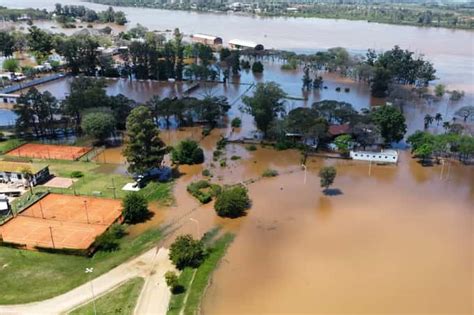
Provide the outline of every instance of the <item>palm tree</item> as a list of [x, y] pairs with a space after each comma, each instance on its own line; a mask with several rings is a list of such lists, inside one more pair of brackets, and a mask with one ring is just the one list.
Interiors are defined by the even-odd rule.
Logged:
[[434, 119], [433, 116], [429, 115], [430, 114], [426, 114], [424, 118], [424, 128], [426, 129], [432, 124]]
[[444, 121], [442, 125], [445, 130], [445, 132], [446, 132], [450, 129], [451, 125], [449, 121]]
[[443, 118], [441, 113], [436, 113], [435, 118], [434, 116], [434, 120], [437, 122], [437, 126], [439, 126], [439, 124], [442, 120]]

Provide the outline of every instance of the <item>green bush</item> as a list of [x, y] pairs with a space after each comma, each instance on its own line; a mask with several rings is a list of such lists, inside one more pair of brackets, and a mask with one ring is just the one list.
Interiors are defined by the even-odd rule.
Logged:
[[231, 122], [231, 126], [234, 128], [240, 128], [241, 126], [242, 120], [238, 117], [234, 117], [236, 118], [233, 118]]
[[213, 157], [216, 158], [220, 157], [222, 155], [222, 151], [218, 150], [214, 150], [216, 151], [213, 151]]
[[202, 135], [202, 136], [206, 137], [207, 136], [211, 133], [211, 129], [207, 127], [203, 129], [201, 133]]
[[241, 159], [241, 157], [236, 155], [232, 155], [234, 156], [231, 156], [231, 160], [237, 160]]
[[114, 224], [105, 232], [101, 236], [96, 237], [95, 242], [96, 249], [106, 251], [114, 251], [119, 249], [119, 244], [118, 240], [125, 235], [125, 231], [122, 225], [118, 224]]
[[222, 150], [225, 149], [225, 148], [227, 144], [227, 138], [223, 137], [221, 137], [217, 143], [217, 148], [218, 150]]
[[263, 73], [264, 69], [264, 68], [263, 64], [259, 61], [257, 61], [253, 63], [252, 68], [252, 72], [257, 73]]
[[70, 173], [70, 177], [73, 178], [80, 178], [84, 176], [84, 174], [80, 171], [73, 171]]
[[165, 274], [165, 279], [168, 287], [169, 287], [172, 294], [178, 294], [184, 292], [184, 288], [179, 282], [178, 277], [175, 272], [171, 271], [167, 271]]
[[222, 167], [226, 167], [227, 166], [226, 159], [223, 159], [219, 161], [220, 166]]
[[128, 193], [125, 197], [122, 202], [122, 215], [125, 222], [130, 223], [136, 223], [141, 222], [147, 219], [150, 213], [148, 209], [148, 203], [145, 197], [141, 194], [136, 192], [131, 192], [133, 193]]
[[204, 204], [210, 202], [214, 196], [218, 196], [221, 191], [221, 187], [219, 185], [210, 183], [209, 181], [203, 180], [198, 181], [190, 183], [187, 187], [187, 191], [194, 197]]
[[217, 214], [222, 217], [226, 217], [235, 218], [243, 215], [250, 205], [250, 201], [247, 190], [244, 186], [240, 185], [236, 185], [225, 189], [217, 196], [216, 202], [214, 206]]
[[257, 146], [252, 144], [247, 146], [246, 145], [246, 149], [249, 151], [255, 151], [257, 150]]
[[207, 169], [204, 169], [202, 172], [202, 176], [211, 177], [212, 177], [212, 173]]
[[263, 177], [275, 177], [279, 175], [278, 171], [273, 169], [266, 169], [262, 174]]
[[197, 142], [193, 140], [182, 140], [172, 151], [172, 159], [174, 163], [187, 164], [191, 165], [194, 164], [199, 164], [204, 162], [204, 155], [203, 151], [199, 146]]
[[176, 237], [176, 239], [170, 247], [169, 257], [178, 270], [182, 270], [186, 267], [197, 268], [201, 264], [205, 257], [205, 250], [203, 244], [200, 240], [194, 240], [191, 235], [187, 234]]

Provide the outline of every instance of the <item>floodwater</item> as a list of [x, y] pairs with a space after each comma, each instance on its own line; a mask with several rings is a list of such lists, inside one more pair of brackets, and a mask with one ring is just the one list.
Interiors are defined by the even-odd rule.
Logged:
[[[241, 96], [250, 85], [236, 83], [199, 89], [192, 94], [196, 97], [208, 92], [227, 95], [233, 106], [228, 117], [243, 117], [243, 127], [231, 134], [229, 129], [216, 129], [200, 142], [205, 151], [206, 162], [202, 165], [180, 167], [181, 176], [176, 180], [174, 191], [175, 201], [172, 206], [152, 205], [153, 219], [131, 228], [132, 235], [154, 226], [171, 225], [164, 245], [169, 245], [177, 234], [190, 233], [197, 237], [217, 225], [236, 234], [236, 238], [215, 273], [202, 305], [203, 314], [473, 314], [473, 270], [474, 168], [452, 162], [444, 166], [423, 167], [403, 151], [397, 166], [380, 166], [359, 162], [310, 158], [307, 163], [307, 175], [300, 167], [300, 154], [294, 150], [278, 151], [260, 147], [255, 151], [247, 151], [244, 146], [231, 144], [226, 148], [227, 168], [212, 161], [212, 152], [220, 135], [235, 136], [250, 135], [254, 127], [251, 118], [238, 110]], [[148, 27], [161, 29], [179, 27], [186, 32], [214, 33], [217, 25], [227, 25], [221, 29], [226, 42], [231, 36], [260, 41], [268, 47], [291, 48], [307, 51], [341, 45], [358, 52], [370, 47], [387, 49], [396, 44], [425, 54], [435, 63], [443, 82], [448, 83], [448, 88], [462, 88], [468, 92], [463, 102], [473, 100], [473, 32], [467, 31], [394, 26], [361, 22], [311, 19], [263, 19], [230, 15], [186, 13], [123, 7], [133, 24], [138, 21]], [[221, 219], [215, 215], [212, 203], [202, 206], [185, 191], [191, 181], [202, 179], [201, 171], [206, 168], [213, 174], [212, 181], [223, 184], [232, 184], [254, 179], [254, 183], [248, 185], [252, 206], [247, 215], [238, 219]], [[307, 100], [288, 101], [287, 107], [306, 106], [319, 99], [347, 100], [358, 109], [373, 105], [366, 85], [324, 76], [329, 89], [309, 94]], [[301, 98], [301, 73], [280, 71], [278, 64], [266, 63], [263, 76], [254, 78], [252, 74], [243, 72], [239, 83], [250, 83], [261, 80], [278, 80], [289, 95]], [[143, 102], [153, 95], [176, 93], [174, 87], [168, 90], [152, 82], [130, 83], [124, 79], [109, 83], [108, 94], [122, 93]], [[450, 117], [458, 105], [443, 101], [429, 105], [415, 106], [406, 112], [410, 132], [422, 127], [424, 114], [440, 112], [446, 117]], [[317, 173], [322, 165], [335, 165], [338, 173], [331, 196], [322, 194]], [[170, 145], [186, 137], [200, 138], [200, 128], [161, 132], [163, 140]], [[67, 92], [64, 80], [51, 83], [40, 88], [49, 89], [58, 97]], [[53, 6], [55, 1], [17, 0], [15, 6]], [[105, 162], [121, 161], [119, 148], [105, 152]], [[266, 168], [278, 169], [280, 175], [274, 178], [259, 179]], [[335, 92], [335, 86], [350, 84], [351, 92]], [[12, 5], [5, 0], [0, 0], [0, 5]], [[230, 161], [232, 155], [241, 156], [238, 160]], [[104, 7], [90, 4], [95, 9]], [[63, 4], [79, 2], [68, 0]]]
[[[467, 30], [442, 29], [408, 26], [402, 26], [343, 20], [307, 18], [269, 18], [245, 16], [234, 14], [224, 14], [172, 11], [144, 8], [122, 7], [117, 8], [125, 12], [129, 21], [128, 28], [139, 23], [153, 30], [171, 30], [177, 27], [186, 34], [201, 33], [213, 34], [222, 37], [225, 43], [234, 38], [249, 40], [261, 43], [268, 48], [292, 50], [300, 52], [313, 52], [317, 50], [340, 46], [355, 52], [363, 53], [369, 48], [380, 50], [385, 50], [397, 45], [424, 55], [434, 63], [442, 82], [448, 85], [452, 89], [461, 89], [473, 92], [474, 68], [473, 58], [474, 52], [474, 32]], [[32, 7], [53, 10], [57, 0], [0, 0], [0, 5], [19, 8]], [[78, 0], [62, 0], [62, 4], [84, 5], [95, 10], [105, 10], [107, 6], [90, 3], [85, 3]]]
[[[263, 74], [255, 75], [249, 71], [242, 71], [240, 77], [234, 78], [232, 82], [225, 85], [218, 83], [201, 83], [200, 88], [192, 91], [189, 96], [201, 98], [207, 95], [226, 96], [232, 106], [228, 118], [240, 117], [243, 121], [243, 128], [233, 136], [250, 136], [255, 129], [252, 118], [248, 115], [241, 113], [240, 109], [242, 105], [241, 97], [245, 95], [251, 95], [253, 88], [252, 84], [269, 81], [274, 81], [280, 84], [282, 88], [290, 97], [285, 103], [286, 111], [303, 106], [310, 106], [314, 102], [322, 100], [335, 100], [351, 103], [357, 110], [383, 104], [384, 100], [371, 97], [368, 84], [363, 82], [356, 82], [348, 78], [343, 78], [333, 73], [322, 73], [325, 89], [308, 91], [302, 91], [302, 70], [281, 70], [282, 61], [267, 59], [263, 61], [265, 69]], [[180, 96], [190, 87], [190, 82], [180, 82], [172, 83], [147, 80], [131, 81], [127, 79], [107, 79], [107, 94], [112, 95], [122, 94], [140, 103], [144, 103], [157, 94], [160, 98]], [[404, 111], [408, 127], [408, 134], [423, 128], [425, 114], [434, 115], [439, 112], [443, 115], [444, 120], [450, 120], [457, 109], [474, 101], [474, 94], [468, 94], [459, 102], [450, 102], [446, 94], [440, 101], [428, 103], [424, 102], [415, 102], [409, 106], [405, 106]], [[69, 87], [73, 78], [68, 78], [53, 81], [37, 86], [40, 91], [49, 91], [59, 99], [63, 99], [69, 92]], [[432, 132], [443, 132], [442, 127], [434, 124], [430, 127]], [[350, 92], [344, 92], [347, 87]], [[338, 86], [341, 90], [337, 93]]]
[[[176, 182], [174, 189], [175, 203], [170, 207], [153, 207], [155, 215], [150, 221], [132, 228], [131, 234], [153, 226], [172, 224], [165, 245], [169, 245], [177, 234], [189, 233], [197, 237], [217, 225], [238, 235], [213, 277], [202, 306], [202, 314], [433, 314], [471, 314], [473, 292], [472, 283], [473, 269], [474, 169], [452, 162], [444, 166], [423, 167], [402, 150], [399, 165], [383, 166], [344, 160], [307, 159], [307, 177], [299, 166], [301, 157], [297, 150], [279, 151], [258, 146], [257, 151], [247, 151], [242, 145], [230, 144], [226, 148], [227, 167], [223, 168], [211, 160], [212, 152], [219, 137], [229, 131], [216, 129], [200, 143], [205, 150], [206, 162], [202, 165], [180, 167], [181, 176]], [[254, 179], [248, 186], [252, 204], [247, 216], [237, 219], [223, 219], [216, 216], [211, 203], [203, 206], [185, 191], [190, 182], [201, 179], [202, 169], [209, 169], [213, 175], [212, 181], [222, 184], [232, 184]], [[322, 164], [337, 166], [338, 174], [330, 197], [322, 194], [317, 173]], [[267, 168], [276, 169], [280, 173], [279, 177], [262, 179], [261, 174]], [[232, 155], [241, 156], [240, 160], [230, 161]]]

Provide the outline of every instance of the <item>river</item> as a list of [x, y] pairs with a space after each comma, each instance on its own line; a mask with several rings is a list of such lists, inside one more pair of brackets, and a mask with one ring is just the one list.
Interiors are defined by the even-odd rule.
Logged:
[[[434, 63], [440, 81], [452, 89], [461, 89], [473, 93], [474, 85], [474, 31], [462, 30], [391, 25], [359, 21], [307, 18], [263, 17], [245, 16], [233, 14], [187, 12], [183, 11], [169, 11], [156, 9], [125, 7], [118, 8], [125, 12], [130, 22], [129, 27], [139, 23], [153, 30], [171, 30], [177, 27], [186, 34], [201, 33], [213, 34], [222, 37], [226, 43], [231, 39], [236, 38], [255, 41], [261, 43], [268, 48], [292, 50], [300, 52], [313, 52], [317, 50], [340, 46], [357, 53], [363, 53], [369, 48], [380, 50], [385, 50], [397, 45], [424, 55]], [[44, 8], [52, 10], [57, 0], [0, 0], [0, 5], [10, 7], [23, 8], [27, 7]], [[106, 6], [74, 0], [63, 0], [61, 4], [81, 4], [96, 10], [104, 10]]]
[[[132, 228], [132, 234], [166, 222], [179, 222], [174, 235], [185, 233], [197, 235], [196, 226], [189, 218], [198, 219], [201, 233], [217, 225], [236, 233], [237, 237], [215, 273], [202, 305], [202, 313], [219, 315], [238, 314], [473, 314], [473, 236], [474, 168], [452, 163], [445, 166], [422, 167], [408, 152], [402, 152], [398, 166], [379, 166], [353, 161], [309, 159], [307, 181], [300, 166], [300, 154], [294, 150], [280, 151], [260, 147], [252, 153], [239, 145], [227, 145], [227, 168], [212, 164], [212, 153], [220, 134], [229, 135], [229, 129], [215, 130], [200, 142], [206, 157], [205, 165], [182, 166], [174, 190], [176, 202], [172, 207], [151, 207], [156, 214], [152, 220]], [[259, 18], [217, 14], [179, 12], [134, 8], [121, 8], [134, 25], [137, 21], [150, 28], [163, 30], [178, 27], [185, 32], [219, 33], [226, 41], [234, 37], [258, 41], [269, 47], [310, 51], [340, 45], [358, 53], [369, 48], [388, 49], [397, 44], [424, 54], [434, 63], [442, 82], [448, 84], [448, 88], [463, 88], [467, 93], [463, 103], [470, 103], [474, 91], [473, 32], [467, 31], [387, 25], [338, 20], [272, 18]], [[211, 169], [214, 182], [230, 184], [259, 177], [266, 168], [277, 169], [281, 175], [258, 181], [248, 186], [252, 204], [247, 216], [234, 220], [217, 218], [210, 204], [201, 207], [186, 191], [187, 184], [202, 177], [203, 168]], [[373, 103], [366, 86], [325, 75], [328, 89], [311, 93], [306, 101], [290, 101], [287, 107], [307, 105], [316, 100], [332, 98], [351, 102], [357, 110]], [[108, 94], [124, 93], [142, 102], [154, 94], [167, 95], [180, 92], [180, 88], [164, 88], [160, 82], [109, 81]], [[285, 90], [292, 96], [301, 96], [301, 73], [279, 71], [279, 66], [266, 63], [263, 76], [253, 78], [252, 74], [243, 72], [241, 82], [274, 80], [282, 83]], [[421, 108], [415, 106], [406, 113], [410, 131], [423, 127], [423, 113], [448, 112], [448, 101]], [[335, 165], [338, 173], [334, 186], [340, 193], [332, 196], [322, 195], [317, 174], [322, 165]], [[245, 84], [216, 85], [212, 90], [217, 94], [225, 93], [233, 103], [248, 88]], [[189, 129], [177, 132], [163, 132], [162, 137], [169, 145], [184, 137], [199, 138], [200, 130]], [[62, 98], [67, 91], [67, 79], [38, 87]], [[57, 0], [16, 0], [14, 6], [52, 8]], [[230, 118], [243, 115], [243, 128], [236, 133], [245, 133], [254, 128], [251, 118], [239, 112], [235, 103], [229, 114]], [[112, 149], [98, 158], [98, 162], [123, 163], [119, 149]], [[349, 93], [334, 91], [337, 85], [352, 88]], [[95, 9], [104, 9], [101, 5], [85, 4]], [[11, 1], [0, 0], [0, 5], [12, 5]], [[242, 156], [240, 160], [229, 160], [232, 155]], [[205, 89], [198, 89], [193, 96], [204, 93]], [[62, 4], [80, 4], [68, 0]]]

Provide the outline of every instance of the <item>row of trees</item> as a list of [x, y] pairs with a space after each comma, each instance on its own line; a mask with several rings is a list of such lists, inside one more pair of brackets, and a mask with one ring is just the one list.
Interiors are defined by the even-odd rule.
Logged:
[[56, 16], [56, 20], [60, 23], [67, 23], [74, 22], [75, 19], [79, 19], [84, 22], [90, 22], [115, 23], [119, 25], [123, 25], [127, 23], [127, 19], [123, 11], [115, 11], [111, 6], [106, 10], [101, 12], [97, 12], [91, 9], [85, 7], [81, 5], [63, 5], [59, 3], [55, 3], [55, 9], [52, 13]]
[[453, 132], [448, 132], [444, 134], [435, 135], [425, 131], [417, 131], [408, 137], [407, 141], [411, 146], [412, 153], [421, 159], [424, 164], [431, 158], [434, 158], [438, 163], [441, 158], [457, 157], [460, 161], [469, 162], [474, 155], [474, 137], [469, 135], [464, 135]]
[[254, 94], [243, 98], [244, 110], [254, 117], [257, 128], [262, 132], [264, 137], [276, 140], [284, 139], [287, 133], [299, 134], [304, 138], [315, 138], [319, 140], [326, 138], [329, 124], [348, 124], [352, 126], [358, 141], [364, 146], [376, 143], [380, 137], [383, 138], [384, 143], [388, 144], [402, 140], [406, 132], [405, 118], [397, 108], [389, 106], [382, 106], [372, 111], [365, 110], [361, 112], [356, 111], [349, 103], [327, 100], [314, 103], [310, 108], [300, 107], [286, 113], [285, 99], [286, 95], [277, 83], [271, 82], [257, 84]]

